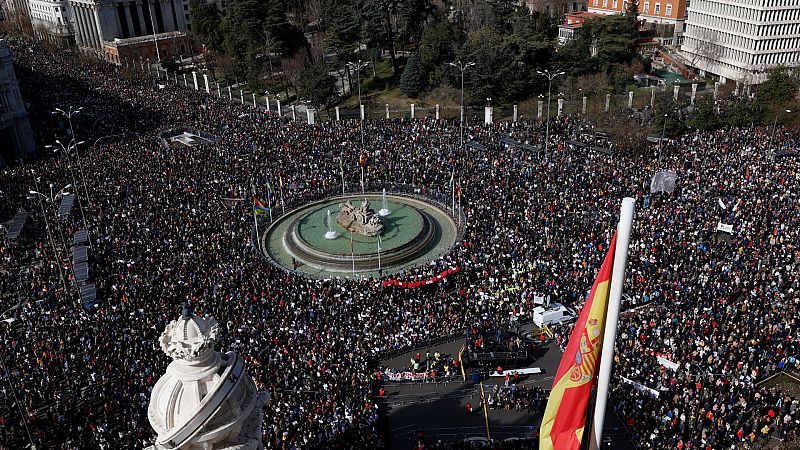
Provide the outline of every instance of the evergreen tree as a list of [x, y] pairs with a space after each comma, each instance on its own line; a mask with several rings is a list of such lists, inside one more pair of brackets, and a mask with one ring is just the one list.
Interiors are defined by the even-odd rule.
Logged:
[[193, 33], [200, 37], [202, 43], [214, 50], [221, 50], [222, 43], [222, 39], [220, 35], [220, 27], [222, 20], [219, 11], [214, 4], [209, 4], [204, 1], [196, 0], [191, 0], [189, 4], [189, 9], [192, 20], [192, 29]]
[[336, 97], [335, 89], [336, 87], [336, 81], [334, 77], [330, 75], [327, 68], [323, 62], [315, 64], [307, 64], [301, 71], [296, 84], [297, 91], [299, 96], [309, 101], [314, 108], [319, 109], [327, 108], [333, 101]]
[[755, 96], [756, 103], [762, 108], [777, 107], [785, 106], [796, 98], [798, 90], [800, 87], [800, 78], [787, 67], [781, 66], [772, 69], [768, 71], [768, 79], [759, 86]]
[[416, 98], [422, 92], [423, 88], [422, 80], [417, 60], [417, 55], [415, 54], [408, 58], [408, 60], [400, 78], [399, 86], [402, 93], [411, 98]]
[[703, 131], [710, 131], [719, 128], [720, 124], [720, 120], [717, 114], [714, 100], [712, 94], [706, 94], [696, 97], [692, 111], [688, 119], [688, 124], [697, 129]]
[[450, 21], [443, 20], [426, 27], [421, 37], [417, 54], [417, 61], [424, 88], [439, 86], [444, 80], [444, 73], [447, 67], [447, 63], [454, 61], [456, 52], [456, 43], [461, 39], [457, 39], [460, 32]]
[[667, 97], [661, 97], [656, 103], [654, 120], [650, 131], [653, 135], [661, 137], [662, 131], [665, 137], [672, 137], [680, 135], [684, 133], [686, 129], [686, 125], [681, 119], [678, 110], [678, 105], [671, 96]]
[[639, 4], [638, 0], [628, 0], [628, 6], [625, 12], [625, 15], [630, 21], [634, 23], [638, 22], [639, 10]]
[[763, 118], [763, 109], [758, 108], [753, 103], [743, 97], [731, 105], [727, 110], [724, 118], [726, 123], [732, 126], [737, 127], [749, 126], [755, 123], [760, 123]]
[[354, 53], [358, 48], [360, 32], [360, 26], [357, 15], [353, 9], [347, 6], [341, 6], [330, 10], [330, 16], [327, 21], [328, 25], [324, 43], [326, 50], [336, 54], [339, 61], [343, 63], [351, 60]]

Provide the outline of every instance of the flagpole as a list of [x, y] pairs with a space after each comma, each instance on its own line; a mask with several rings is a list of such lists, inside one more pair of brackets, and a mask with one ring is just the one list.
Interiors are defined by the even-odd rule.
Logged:
[[454, 218], [456, 214], [455, 207], [455, 191], [456, 185], [454, 179], [455, 167], [453, 167], [453, 173], [451, 176], [451, 181], [452, 201], [452, 212]]
[[459, 176], [458, 191], [458, 206], [459, 210], [458, 219], [458, 225], [461, 226], [462, 224], [462, 219], [461, 217], [463, 213], [461, 210], [461, 193], [460, 178]]
[[491, 438], [489, 426], [488, 417], [487, 404], [485, 394], [483, 383], [480, 384], [481, 392], [481, 396], [484, 415], [485, 419], [485, 423], [487, 439], [491, 442]]
[[270, 222], [271, 224], [273, 221], [271, 199], [272, 192], [271, 185], [272, 184], [268, 183], [268, 206], [269, 210]]
[[282, 177], [279, 177], [280, 191], [281, 198], [282, 214], [285, 214], [285, 204], [283, 190], [283, 184]]
[[607, 403], [613, 359], [614, 347], [618, 323], [621, 299], [634, 212], [634, 198], [627, 197], [622, 200], [620, 219], [617, 231], [617, 237], [607, 311], [598, 378], [597, 392], [590, 445], [590, 450], [600, 450], [602, 441], [602, 434]]
[[341, 156], [340, 155], [339, 161], [340, 167], [340, 171], [342, 183], [342, 194], [344, 197], [345, 193], [345, 181], [343, 167], [343, 160]]
[[255, 206], [255, 200], [256, 200], [254, 184], [251, 176], [251, 185], [252, 203], [251, 207], [253, 215], [254, 224], [256, 235], [256, 241], [255, 245], [258, 249], [258, 242], [260, 238], [259, 236], [258, 223], [256, 211]]
[[380, 235], [378, 235], [377, 246], [378, 266], [379, 275], [380, 275], [381, 267], [381, 260], [380, 256], [381, 242]]
[[353, 239], [352, 232], [350, 232], [350, 242], [351, 252], [352, 270], [352, 274], [354, 278], [355, 276], [355, 263], [353, 245]]

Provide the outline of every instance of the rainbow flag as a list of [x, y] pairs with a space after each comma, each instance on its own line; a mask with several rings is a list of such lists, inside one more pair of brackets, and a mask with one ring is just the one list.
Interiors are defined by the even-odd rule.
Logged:
[[579, 450], [583, 436], [590, 393], [597, 380], [605, 326], [617, 233], [614, 234], [603, 263], [576, 323], [556, 374], [541, 425], [539, 450]]
[[269, 212], [269, 208], [264, 205], [256, 196], [253, 196], [253, 211], [255, 215], [263, 214]]

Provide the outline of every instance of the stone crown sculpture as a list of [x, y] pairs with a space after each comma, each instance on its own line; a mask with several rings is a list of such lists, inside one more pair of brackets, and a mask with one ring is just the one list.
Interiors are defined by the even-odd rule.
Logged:
[[206, 319], [196, 316], [192, 319], [193, 314], [188, 307], [184, 307], [179, 320], [174, 320], [167, 325], [159, 340], [161, 348], [166, 354], [174, 360], [180, 360], [191, 362], [204, 359], [213, 349], [217, 341], [219, 327], [213, 316]]
[[336, 219], [337, 223], [349, 231], [366, 236], [375, 236], [380, 234], [384, 228], [380, 216], [375, 213], [370, 207], [369, 201], [365, 198], [360, 206], [357, 210], [349, 200], [338, 205], [340, 210]]
[[245, 360], [234, 352], [221, 353], [214, 350], [220, 328], [213, 317], [200, 317], [193, 313], [190, 308], [184, 307], [181, 317], [169, 323], [159, 338], [161, 349], [173, 359], [163, 376], [158, 379], [152, 391], [148, 412], [149, 422], [158, 435], [154, 445], [147, 450], [263, 450], [261, 441], [263, 416], [262, 407], [269, 399], [267, 393], [259, 393], [251, 378], [247, 373]]

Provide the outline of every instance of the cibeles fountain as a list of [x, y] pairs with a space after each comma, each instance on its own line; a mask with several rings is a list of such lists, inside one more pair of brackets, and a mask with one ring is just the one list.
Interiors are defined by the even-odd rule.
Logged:
[[424, 265], [446, 253], [460, 237], [461, 229], [456, 223], [457, 219], [448, 213], [448, 207], [435, 197], [411, 190], [391, 194], [383, 189], [376, 191], [329, 196], [303, 204], [258, 229], [258, 247], [271, 263], [300, 275], [318, 278], [341, 277], [378, 277], [400, 273], [412, 267]]
[[168, 324], [159, 339], [160, 348], [173, 359], [166, 372], [157, 382], [152, 392], [148, 412], [149, 422], [158, 435], [155, 444], [147, 450], [183, 449], [188, 450], [260, 450], [264, 448], [261, 442], [263, 416], [262, 407], [269, 399], [267, 393], [259, 393], [247, 372], [244, 359], [235, 352], [220, 353], [214, 350], [220, 328], [213, 317], [202, 318], [192, 312], [190, 308], [184, 307], [181, 317]]

